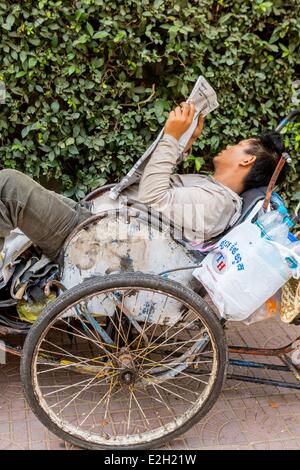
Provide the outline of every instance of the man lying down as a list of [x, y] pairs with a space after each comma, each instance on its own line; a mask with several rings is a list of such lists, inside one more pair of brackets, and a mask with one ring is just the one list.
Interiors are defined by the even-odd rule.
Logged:
[[[213, 158], [214, 172], [212, 176], [197, 174], [172, 174], [179, 156], [178, 141], [190, 126], [196, 109], [193, 104], [183, 103], [170, 113], [165, 128], [164, 135], [151, 156], [146, 166], [140, 182], [126, 189], [122, 194], [148, 205], [180, 225], [183, 219], [185, 236], [190, 240], [209, 239], [223, 232], [239, 216], [242, 206], [241, 193], [249, 189], [267, 185], [274, 171], [284, 146], [278, 133], [272, 132], [249, 138], [227, 147]], [[4, 168], [0, 173], [0, 250], [11, 230], [18, 228], [54, 262], [57, 258], [64, 242], [76, 226], [91, 216], [91, 210], [83, 203], [77, 203], [70, 199], [46, 189], [29, 177], [18, 171]], [[107, 193], [97, 200], [96, 212], [118, 206], [119, 202], [111, 200]], [[197, 127], [185, 150], [189, 150], [196, 139], [201, 133], [204, 121], [200, 115]], [[284, 170], [280, 177], [279, 184], [285, 175]]]

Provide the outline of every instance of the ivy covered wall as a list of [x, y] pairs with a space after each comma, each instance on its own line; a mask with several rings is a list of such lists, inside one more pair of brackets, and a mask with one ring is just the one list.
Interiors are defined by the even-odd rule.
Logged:
[[[6, 84], [6, 104], [0, 104], [0, 159], [2, 167], [16, 168], [47, 184], [56, 181], [60, 190], [78, 200], [95, 187], [119, 179], [140, 156], [159, 131], [172, 107], [187, 97], [199, 75], [203, 74], [216, 90], [220, 104], [219, 109], [207, 118], [203, 135], [195, 146], [192, 156], [181, 171], [210, 171], [212, 156], [225, 145], [275, 126], [284, 115], [296, 106], [291, 103], [292, 84], [300, 75], [300, 1], [226, 0], [120, 0], [8, 1], [0, 0], [0, 79]], [[291, 153], [295, 157], [293, 170], [284, 189], [288, 196], [299, 198], [300, 141], [299, 124], [289, 129], [286, 139]]]

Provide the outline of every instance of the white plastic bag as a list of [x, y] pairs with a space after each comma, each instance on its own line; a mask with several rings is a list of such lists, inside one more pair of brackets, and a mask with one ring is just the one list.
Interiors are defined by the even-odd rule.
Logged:
[[248, 325], [272, 318], [276, 318], [280, 316], [281, 303], [281, 299], [282, 289], [280, 289], [277, 293], [270, 298], [261, 306], [253, 313], [247, 318], [242, 322], [247, 325]]
[[[194, 270], [193, 274], [205, 287], [219, 311], [221, 316], [227, 319], [239, 321], [246, 319], [271, 297], [293, 276], [300, 276], [300, 257], [295, 254], [288, 248], [261, 237], [261, 232], [258, 226], [252, 222], [253, 218], [262, 206], [262, 201], [260, 201], [245, 221], [233, 229], [219, 241], [214, 251], [208, 254], [202, 262], [202, 266]], [[289, 260], [292, 256], [297, 266], [291, 269]]]

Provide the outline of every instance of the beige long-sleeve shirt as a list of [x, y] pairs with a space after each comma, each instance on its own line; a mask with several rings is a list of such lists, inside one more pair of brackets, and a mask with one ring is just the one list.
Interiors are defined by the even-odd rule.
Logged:
[[193, 241], [207, 240], [221, 233], [230, 226], [231, 222], [240, 215], [242, 207], [242, 200], [239, 195], [227, 187], [216, 181], [213, 177], [196, 174], [190, 174], [184, 175], [172, 174], [175, 165], [179, 156], [178, 140], [169, 135], [164, 135], [146, 166], [139, 184], [137, 200], [152, 207], [173, 221], [176, 225], [184, 227], [184, 234], [187, 239]]
[[184, 227], [183, 234], [187, 240], [200, 242], [211, 238], [222, 233], [230, 224], [236, 218], [240, 215], [242, 206], [242, 199], [234, 192], [227, 187], [216, 181], [213, 177], [196, 174], [179, 175], [172, 173], [179, 156], [178, 141], [169, 135], [164, 135], [151, 156], [145, 168], [139, 184], [136, 183], [123, 190], [118, 201], [110, 199], [108, 191], [94, 201], [93, 212], [97, 212], [111, 209], [125, 204], [128, 197], [152, 207], [169, 219], [178, 227]]

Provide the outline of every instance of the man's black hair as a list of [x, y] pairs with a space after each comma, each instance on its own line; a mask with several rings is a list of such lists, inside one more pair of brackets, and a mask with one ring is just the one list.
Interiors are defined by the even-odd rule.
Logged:
[[[267, 186], [274, 172], [280, 157], [284, 151], [284, 144], [281, 135], [275, 131], [266, 132], [250, 139], [249, 147], [246, 151], [246, 153], [256, 156], [256, 160], [244, 181], [244, 191], [263, 186]], [[287, 172], [287, 164], [285, 164], [276, 183], [279, 185], [285, 180]]]

